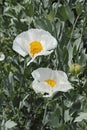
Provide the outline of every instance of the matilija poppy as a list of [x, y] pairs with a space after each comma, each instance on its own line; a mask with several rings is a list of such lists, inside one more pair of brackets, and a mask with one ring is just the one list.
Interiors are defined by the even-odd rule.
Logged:
[[59, 91], [63, 92], [67, 92], [69, 90], [73, 88], [68, 80], [68, 78], [65, 72], [58, 70], [53, 70], [49, 68], [38, 68], [38, 69], [33, 71], [32, 74], [32, 75], [34, 79], [33, 83], [32, 81], [32, 86], [36, 93], [40, 93], [43, 94], [44, 97], [51, 97], [55, 92]]
[[54, 50], [57, 46], [57, 40], [48, 32], [42, 29], [30, 29], [27, 31], [23, 32], [16, 37], [13, 43], [13, 50], [14, 50], [18, 53], [24, 57], [29, 54], [31, 58], [32, 59], [28, 62], [27, 66], [28, 65], [32, 62], [33, 62], [36, 57], [42, 55], [48, 55], [53, 52], [53, 48]]
[[5, 57], [4, 53], [0, 52], [0, 61], [2, 61], [6, 58]]

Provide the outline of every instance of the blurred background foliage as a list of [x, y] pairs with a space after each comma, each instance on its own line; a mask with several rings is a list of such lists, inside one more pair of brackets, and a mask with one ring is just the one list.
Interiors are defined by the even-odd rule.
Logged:
[[[86, 119], [85, 121], [81, 118], [81, 122], [77, 121], [76, 123], [75, 120], [80, 112], [87, 112], [87, 52], [87, 48], [86, 50], [87, 44], [87, 4], [86, 0], [0, 0], [0, 52], [3, 52], [5, 55], [5, 60], [0, 63], [0, 130], [7, 130], [9, 129], [14, 130], [87, 130], [86, 125]], [[32, 63], [27, 68], [26, 64], [29, 59], [29, 57], [24, 58], [22, 57], [12, 50], [13, 41], [16, 36], [20, 33], [31, 28], [41, 28], [48, 31], [57, 39], [58, 43], [57, 49], [49, 56], [45, 56], [37, 57], [36, 62]], [[55, 94], [52, 98], [44, 99], [41, 94], [37, 94], [32, 90], [32, 86], [31, 84], [33, 80], [32, 75], [31, 77], [31, 72], [40, 67], [49, 67], [53, 69], [57, 69], [62, 70], [66, 72], [72, 85], [75, 88], [69, 92], [65, 93], [61, 93], [59, 92]], [[73, 74], [69, 71], [70, 66], [75, 63], [81, 65], [82, 69], [81, 73], [77, 74]]]

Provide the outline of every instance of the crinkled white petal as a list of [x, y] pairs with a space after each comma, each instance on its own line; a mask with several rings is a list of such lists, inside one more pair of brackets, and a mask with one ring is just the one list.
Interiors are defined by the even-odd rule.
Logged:
[[56, 48], [57, 46], [57, 42], [55, 38], [51, 35], [47, 36], [48, 35], [43, 35], [42, 39], [41, 40], [42, 45], [45, 51], [46, 50], [51, 50]]
[[33, 78], [39, 81], [43, 81], [47, 79], [53, 74], [51, 69], [49, 68], [40, 68], [38, 69], [33, 71], [32, 74]]
[[13, 46], [13, 50], [20, 54], [20, 55], [24, 57], [28, 54], [23, 48], [24, 47], [22, 47], [18, 44], [16, 43], [18, 42], [14, 42]]
[[58, 71], [58, 74], [63, 77], [63, 78], [68, 79], [68, 78], [65, 72], [61, 71]]
[[74, 89], [73, 88], [69, 82], [67, 80], [67, 82], [60, 84], [56, 84], [58, 85], [54, 87], [54, 92], [58, 91], [65, 92], [69, 91], [70, 89]]
[[48, 85], [44, 82], [39, 82], [36, 80], [34, 80], [32, 84], [32, 86], [34, 90], [36, 93], [40, 93], [43, 94], [48, 93], [48, 96], [51, 92], [51, 88], [48, 86], [50, 85]]
[[24, 57], [29, 54], [29, 47], [28, 46], [29, 38], [27, 30], [26, 32], [24, 32], [18, 35], [13, 42], [13, 50], [14, 50], [18, 53]]
[[5, 59], [5, 55], [1, 52], [0, 53], [0, 61], [3, 61]]

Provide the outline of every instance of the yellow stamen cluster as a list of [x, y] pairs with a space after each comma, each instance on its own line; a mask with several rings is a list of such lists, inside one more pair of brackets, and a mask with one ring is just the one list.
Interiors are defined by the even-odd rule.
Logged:
[[52, 88], [56, 85], [56, 81], [49, 79], [45, 80], [45, 82], [49, 84]]
[[43, 50], [42, 44], [38, 41], [34, 41], [30, 43], [30, 54], [33, 58], [35, 54], [37, 54]]

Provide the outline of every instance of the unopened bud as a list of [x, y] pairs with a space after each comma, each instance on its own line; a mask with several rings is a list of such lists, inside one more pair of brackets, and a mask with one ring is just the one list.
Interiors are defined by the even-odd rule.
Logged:
[[70, 73], [74, 74], [78, 74], [82, 72], [82, 66], [78, 64], [74, 63], [76, 64], [72, 64], [70, 67]]

